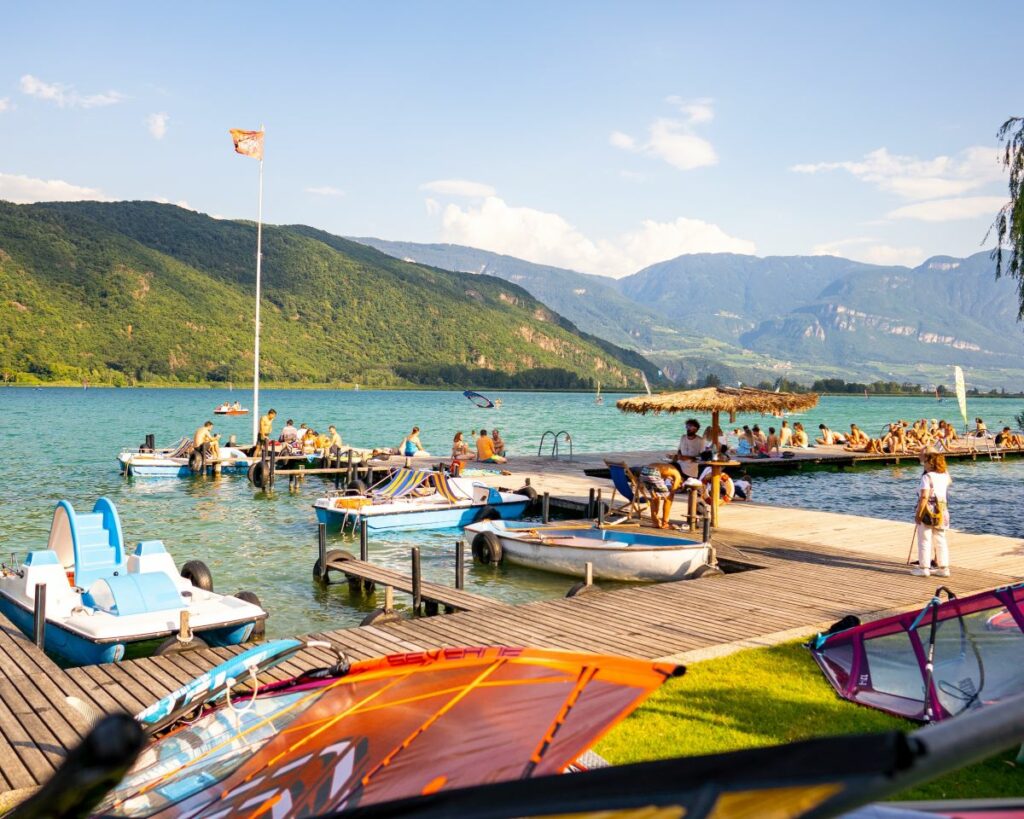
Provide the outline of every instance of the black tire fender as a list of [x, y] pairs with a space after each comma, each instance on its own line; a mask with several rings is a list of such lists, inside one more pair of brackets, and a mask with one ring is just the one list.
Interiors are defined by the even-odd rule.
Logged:
[[529, 506], [531, 508], [535, 507], [538, 502], [539, 494], [532, 486], [524, 486], [517, 490], [516, 489], [516, 494], [528, 497], [530, 501]]
[[570, 588], [566, 593], [565, 598], [571, 598], [583, 595], [598, 590], [598, 587], [592, 584], [588, 585], [585, 581], [579, 581]]
[[360, 626], [367, 626], [377, 624], [381, 624], [398, 621], [404, 618], [398, 612], [394, 611], [389, 612], [382, 608], [378, 608], [366, 615], [360, 623]]
[[[258, 597], [253, 591], [243, 590], [236, 593], [234, 596], [239, 599], [263, 609], [263, 605]], [[265, 638], [266, 630], [266, 623], [265, 618], [256, 621], [254, 628], [250, 636], [250, 640], [261, 640]]]
[[501, 513], [491, 505], [485, 505], [477, 517], [475, 521], [486, 521], [501, 520]]
[[[325, 556], [328, 564], [350, 560], [356, 560], [355, 556], [350, 551], [339, 549], [328, 550]], [[313, 573], [314, 580], [326, 579], [326, 577], [321, 578], [321, 563], [318, 557], [314, 564]]]
[[173, 635], [165, 640], [155, 651], [155, 656], [163, 656], [182, 653], [188, 651], [209, 648], [208, 644], [200, 637], [194, 636], [190, 641], [184, 642], [178, 639], [177, 635]]
[[472, 551], [474, 559], [481, 563], [488, 565], [498, 565], [502, 563], [503, 557], [503, 549], [499, 538], [493, 531], [478, 532], [472, 542]]
[[199, 475], [203, 473], [205, 469], [205, 462], [206, 460], [204, 454], [198, 450], [193, 450], [189, 456], [188, 460], [188, 464], [190, 471], [193, 475]]
[[203, 561], [197, 560], [188, 560], [181, 568], [180, 575], [191, 583], [195, 587], [207, 591], [213, 591], [213, 578], [209, 568]]
[[264, 480], [263, 467], [262, 461], [258, 460], [250, 465], [247, 474], [248, 480], [257, 488], [263, 489]]

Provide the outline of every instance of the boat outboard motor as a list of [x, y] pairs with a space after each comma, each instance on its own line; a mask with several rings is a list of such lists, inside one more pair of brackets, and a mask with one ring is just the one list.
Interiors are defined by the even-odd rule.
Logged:
[[139, 449], [140, 452], [151, 452], [155, 451], [155, 434], [150, 433], [146, 435], [144, 444]]

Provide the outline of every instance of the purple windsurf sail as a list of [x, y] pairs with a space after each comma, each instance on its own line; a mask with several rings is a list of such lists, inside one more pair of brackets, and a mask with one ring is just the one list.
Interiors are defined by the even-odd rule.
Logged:
[[936, 721], [999, 701], [1024, 690], [1024, 582], [960, 598], [942, 586], [920, 612], [912, 612], [818, 635], [807, 644], [823, 672], [840, 697], [902, 717], [923, 722]]

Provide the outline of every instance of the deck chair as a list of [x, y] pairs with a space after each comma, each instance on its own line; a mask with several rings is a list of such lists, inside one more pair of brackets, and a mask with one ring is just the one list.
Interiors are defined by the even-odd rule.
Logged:
[[[610, 504], [610, 514], [626, 515], [626, 521], [634, 519], [640, 520], [648, 501], [637, 476], [625, 462], [604, 460], [609, 470], [614, 489]], [[616, 493], [622, 496], [624, 503], [616, 508], [615, 503]]]
[[424, 484], [432, 480], [433, 473], [429, 471], [401, 468], [394, 471], [389, 479], [385, 479], [380, 485], [371, 489], [374, 498], [382, 500], [397, 498], [409, 494]]

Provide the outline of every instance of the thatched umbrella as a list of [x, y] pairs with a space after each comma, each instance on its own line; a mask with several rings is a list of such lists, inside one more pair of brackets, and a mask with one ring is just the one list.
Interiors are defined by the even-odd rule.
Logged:
[[[799, 394], [784, 392], [774, 392], [746, 387], [708, 387], [688, 391], [640, 396], [620, 400], [615, 404], [621, 411], [648, 414], [688, 412], [710, 412], [712, 416], [712, 439], [716, 448], [720, 436], [719, 415], [723, 412], [728, 413], [731, 424], [738, 413], [754, 413], [780, 415], [786, 412], [798, 412], [807, 410], [817, 405], [819, 397], [816, 393]], [[718, 487], [715, 479], [712, 491], [713, 522], [717, 525]]]

